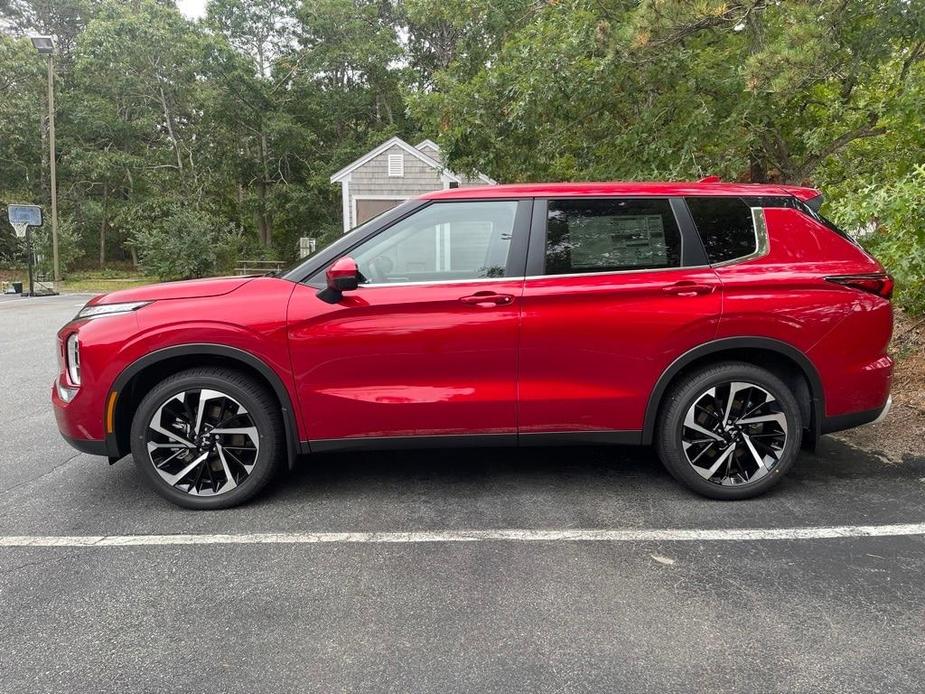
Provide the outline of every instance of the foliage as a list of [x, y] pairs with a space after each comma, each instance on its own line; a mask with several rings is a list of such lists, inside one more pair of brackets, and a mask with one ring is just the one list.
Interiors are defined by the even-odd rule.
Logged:
[[145, 272], [163, 280], [197, 278], [214, 274], [223, 250], [237, 241], [232, 228], [215, 218], [180, 201], [165, 201], [157, 200], [134, 209], [129, 220], [132, 230], [129, 241], [139, 250], [139, 258]]
[[[52, 34], [59, 46], [55, 61], [60, 218], [87, 265], [140, 262], [160, 276], [187, 276], [230, 269], [240, 257], [294, 259], [299, 237], [334, 238], [339, 233], [340, 195], [328, 176], [392, 135], [437, 139], [454, 171], [482, 171], [497, 180], [680, 179], [716, 174], [730, 180], [807, 183], [826, 190], [829, 214], [849, 229], [877, 227], [868, 242], [900, 279], [900, 302], [924, 310], [920, 202], [925, 140], [925, 3], [906, 0], [299, 0], [209, 0], [203, 20], [187, 21], [170, 0], [5, 0], [0, 12], [0, 202], [48, 202], [44, 61], [25, 38], [32, 33]], [[7, 228], [0, 230], [0, 256], [9, 258], [17, 246]]]
[[[58, 234], [59, 266], [64, 273], [80, 260], [84, 253], [81, 247], [79, 231], [73, 223], [66, 221], [58, 226]], [[37, 270], [45, 276], [49, 277], [53, 276], [53, 253], [51, 229], [50, 223], [42, 227], [31, 231], [34, 252], [37, 259]]]
[[[882, 220], [870, 244], [901, 280], [900, 301], [922, 311], [921, 176], [911, 173], [925, 161], [925, 4], [898, 0], [793, 0], [687, 1], [679, 0], [564, 0], [532, 4], [516, 23], [509, 24], [475, 71], [469, 59], [452, 57], [430, 75], [434, 87], [409, 94], [410, 110], [426, 131], [434, 132], [456, 170], [481, 170], [500, 180], [686, 179], [715, 173], [726, 179], [818, 185], [828, 193], [830, 213], [855, 232], [874, 218]], [[409, 13], [429, 2], [409, 0]]]
[[830, 205], [829, 213], [845, 226], [865, 229], [864, 243], [892, 272], [897, 283], [897, 300], [902, 307], [914, 313], [925, 313], [925, 196], [925, 165], [920, 165], [901, 179], [884, 184], [872, 181], [859, 190], [858, 194], [844, 199], [837, 205]]

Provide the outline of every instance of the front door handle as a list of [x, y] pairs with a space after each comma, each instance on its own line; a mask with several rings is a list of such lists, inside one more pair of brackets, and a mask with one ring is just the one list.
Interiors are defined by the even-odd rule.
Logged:
[[487, 307], [512, 304], [515, 296], [508, 294], [500, 294], [489, 291], [481, 291], [471, 295], [462, 297], [459, 299], [462, 303], [484, 307]]
[[690, 281], [681, 281], [663, 288], [664, 293], [674, 294], [678, 296], [697, 296], [709, 294], [714, 291], [714, 286], [710, 285], [702, 284]]

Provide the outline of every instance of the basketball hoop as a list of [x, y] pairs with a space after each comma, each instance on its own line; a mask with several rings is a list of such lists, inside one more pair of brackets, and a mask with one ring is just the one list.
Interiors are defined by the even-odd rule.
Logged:
[[[7, 208], [8, 219], [15, 232], [17, 237], [26, 239], [26, 249], [29, 285], [29, 292], [24, 296], [36, 296], [34, 284], [34, 276], [33, 267], [34, 257], [31, 234], [29, 232], [29, 228], [37, 228], [43, 226], [43, 214], [40, 206], [29, 204], [9, 204]], [[55, 296], [56, 292], [52, 291], [48, 293]]]

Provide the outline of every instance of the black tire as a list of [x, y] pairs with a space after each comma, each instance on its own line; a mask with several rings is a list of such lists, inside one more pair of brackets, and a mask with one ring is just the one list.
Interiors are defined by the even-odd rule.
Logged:
[[[799, 406], [789, 387], [779, 378], [765, 369], [744, 362], [726, 362], [705, 367], [684, 377], [668, 391], [663, 402], [656, 430], [656, 448], [661, 461], [673, 477], [695, 492], [712, 499], [731, 500], [745, 499], [763, 494], [776, 485], [793, 465], [800, 451], [803, 421]], [[743, 432], [751, 433], [755, 424], [733, 427], [731, 432], [722, 427], [711, 428], [711, 432], [721, 434], [725, 440], [714, 445], [707, 437], [701, 438], [701, 448], [691, 448], [691, 456], [696, 458], [695, 452], [712, 445], [716, 446], [715, 461], [720, 457], [719, 453], [729, 450], [733, 461], [721, 464], [716, 476], [728, 475], [724, 482], [705, 478], [709, 471], [704, 463], [699, 474], [686, 455], [682, 439], [686, 430], [689, 446], [693, 431], [685, 426], [685, 419], [696, 403], [721, 402], [719, 395], [734, 382], [756, 385], [776, 400], [766, 411], [783, 414], [786, 422], [785, 439], [777, 453], [777, 462], [769, 465], [753, 480], [747, 479], [747, 472], [738, 461], [743, 458], [747, 465], [756, 458], [764, 458], [761, 454], [753, 455], [756, 436], [743, 436]], [[711, 388], [717, 388], [715, 399], [705, 401]], [[781, 440], [775, 433], [761, 435], [773, 438], [778, 445]], [[742, 402], [729, 395], [724, 401]], [[776, 432], [780, 424], [767, 424]], [[698, 408], [694, 413], [703, 413], [703, 408]], [[715, 417], [718, 422], [726, 419]], [[736, 474], [730, 474], [731, 467]]]
[[[133, 418], [131, 430], [131, 448], [135, 464], [148, 484], [156, 492], [173, 503], [187, 508], [204, 510], [228, 508], [242, 504], [262, 490], [273, 478], [280, 468], [283, 459], [284, 431], [279, 406], [269, 390], [251, 377], [230, 369], [205, 367], [191, 369], [172, 375], [152, 388], [140, 403]], [[250, 473], [243, 476], [243, 466], [234, 468], [243, 478], [236, 480], [235, 488], [209, 496], [198, 496], [171, 485], [158, 472], [148, 451], [149, 425], [159, 408], [179, 394], [204, 389], [214, 390], [226, 395], [245, 408], [256, 429], [259, 441]], [[215, 474], [220, 479], [226, 479], [223, 471], [219, 469]], [[194, 455], [191, 448], [190, 457]]]

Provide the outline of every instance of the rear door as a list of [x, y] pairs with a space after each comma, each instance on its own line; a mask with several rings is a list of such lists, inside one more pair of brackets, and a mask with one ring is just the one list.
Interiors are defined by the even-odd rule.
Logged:
[[519, 371], [519, 431], [524, 442], [533, 434], [606, 432], [618, 440], [634, 441], [642, 428], [649, 394], [660, 375], [677, 356], [715, 336], [722, 306], [721, 284], [710, 266], [682, 199], [672, 198], [596, 198], [576, 197], [535, 201], [524, 296]]

